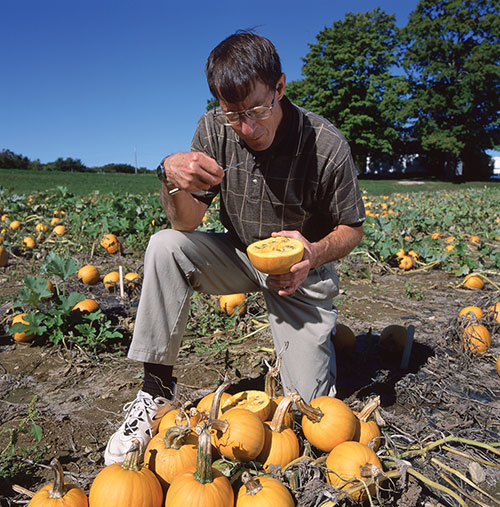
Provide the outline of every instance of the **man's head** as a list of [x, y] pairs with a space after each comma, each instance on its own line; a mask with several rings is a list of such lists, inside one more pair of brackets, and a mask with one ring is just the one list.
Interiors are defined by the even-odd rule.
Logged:
[[[285, 75], [282, 73], [280, 59], [274, 46], [268, 39], [250, 32], [239, 32], [230, 36], [220, 43], [210, 54], [206, 66], [207, 79], [211, 92], [219, 101], [222, 112], [242, 112], [230, 124], [235, 131], [247, 144], [252, 150], [261, 151], [270, 147], [275, 137], [282, 115], [280, 101], [284, 95], [285, 85]], [[264, 120], [252, 118], [252, 112], [248, 115], [243, 112], [263, 105], [269, 111]]]
[[275, 47], [268, 39], [248, 31], [241, 31], [229, 36], [213, 49], [208, 58], [206, 65], [206, 72], [209, 88], [214, 97], [233, 103], [241, 102], [248, 96], [256, 81], [259, 80], [273, 90], [282, 74], [280, 59]]

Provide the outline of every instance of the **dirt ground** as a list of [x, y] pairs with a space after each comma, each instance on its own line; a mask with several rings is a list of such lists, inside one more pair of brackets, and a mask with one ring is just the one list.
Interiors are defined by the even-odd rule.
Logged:
[[[500, 334], [497, 329], [492, 338], [492, 347], [486, 355], [474, 361], [459, 350], [456, 332], [456, 316], [461, 308], [470, 304], [487, 304], [499, 295], [488, 285], [482, 292], [456, 289], [459, 279], [440, 271], [425, 271], [407, 274], [371, 271], [354, 273], [353, 269], [342, 276], [341, 293], [336, 302], [339, 309], [339, 321], [350, 326], [359, 337], [356, 353], [338, 356], [338, 395], [356, 409], [365, 399], [376, 394], [381, 396], [381, 415], [385, 421], [393, 445], [430, 442], [449, 435], [491, 443], [500, 441], [500, 381], [495, 370], [495, 361], [500, 351]], [[37, 423], [43, 428], [43, 442], [48, 452], [29, 472], [10, 479], [0, 479], [0, 506], [25, 505], [28, 498], [11, 490], [13, 482], [35, 491], [52, 478], [47, 466], [52, 457], [57, 457], [71, 480], [88, 492], [91, 482], [103, 465], [103, 453], [108, 437], [121, 422], [123, 405], [134, 398], [141, 385], [142, 365], [109, 353], [96, 359], [77, 351], [69, 352], [50, 347], [16, 343], [5, 335], [0, 338], [0, 429], [11, 427], [26, 416], [29, 404], [37, 396], [36, 408], [40, 413]], [[272, 361], [272, 342], [268, 327], [239, 342], [236, 338], [227, 349], [216, 352], [197, 353], [189, 343], [185, 343], [173, 373], [178, 377], [179, 401], [196, 400], [214, 390], [227, 372], [234, 383], [229, 392], [236, 392], [245, 388], [263, 388], [264, 360]], [[404, 484], [395, 480], [393, 491], [385, 494], [386, 505], [456, 505], [408, 475]], [[399, 366], [400, 357], [388, 351], [381, 353], [376, 346], [378, 333], [389, 324], [414, 325], [415, 340], [408, 368], [403, 370]], [[481, 486], [500, 501], [500, 456], [488, 454], [487, 459], [496, 463], [497, 468], [482, 466], [487, 472]], [[132, 324], [136, 300], [122, 301], [115, 299], [109, 302], [111, 308], [121, 308]], [[313, 499], [304, 484], [297, 494], [298, 505], [319, 505], [320, 494]], [[440, 460], [467, 471], [467, 463], [454, 455], [441, 451]], [[494, 505], [493, 501], [483, 497], [483, 505]], [[424, 470], [429, 467], [422, 460], [420, 464]], [[207, 346], [215, 337], [207, 337]], [[432, 477], [440, 477], [432, 470]]]

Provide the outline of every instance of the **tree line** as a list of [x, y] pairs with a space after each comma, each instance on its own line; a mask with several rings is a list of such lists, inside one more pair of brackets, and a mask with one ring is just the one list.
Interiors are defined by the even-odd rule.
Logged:
[[[118, 163], [112, 163], [101, 166], [88, 167], [82, 163], [80, 159], [66, 158], [59, 157], [57, 160], [47, 163], [41, 163], [39, 159], [32, 161], [27, 157], [20, 154], [17, 154], [7, 149], [0, 151], [0, 168], [11, 169], [23, 169], [53, 171], [76, 172], [123, 173], [136, 173], [136, 168], [130, 164]], [[137, 169], [137, 173], [146, 173], [148, 168], [142, 167]]]
[[302, 78], [287, 84], [287, 94], [292, 101], [331, 120], [349, 141], [358, 168], [363, 172], [368, 160], [386, 161], [395, 165], [406, 157], [417, 154], [423, 166], [434, 176], [452, 178], [459, 168], [466, 179], [486, 177], [493, 172], [492, 162], [486, 151], [500, 148], [500, 5], [497, 0], [421, 0], [409, 17], [408, 24], [402, 28], [396, 27], [394, 15], [388, 15], [379, 8], [367, 13], [347, 14], [344, 19], [321, 31], [310, 45], [308, 54], [303, 58]]

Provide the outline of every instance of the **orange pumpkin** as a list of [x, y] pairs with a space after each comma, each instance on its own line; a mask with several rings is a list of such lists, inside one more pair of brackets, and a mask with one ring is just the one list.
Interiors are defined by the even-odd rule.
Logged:
[[88, 298], [76, 304], [72, 309], [72, 311], [79, 311], [82, 313], [91, 313], [100, 309], [99, 304], [94, 300]]
[[23, 249], [31, 249], [35, 248], [36, 244], [34, 239], [32, 237], [26, 236], [28, 237], [24, 237], [22, 241], [22, 245], [21, 245]]
[[244, 293], [237, 293], [239, 294], [222, 295], [219, 299], [219, 304], [222, 311], [228, 315], [232, 315], [238, 310], [240, 315], [244, 314], [246, 310], [246, 306], [245, 303], [246, 297]]
[[284, 397], [278, 406], [271, 422], [266, 422], [264, 426], [265, 430], [265, 436], [263, 449], [255, 460], [262, 463], [264, 470], [268, 471], [270, 465], [279, 465], [283, 468], [300, 455], [299, 442], [297, 437], [293, 430], [285, 424], [285, 417], [292, 402], [292, 397]]
[[79, 269], [77, 276], [84, 284], [93, 285], [100, 281], [100, 275], [99, 271], [96, 266], [90, 265], [86, 265]]
[[131, 290], [135, 288], [137, 283], [140, 278], [139, 274], [134, 272], [130, 272], [125, 274], [124, 279], [127, 285], [127, 288]]
[[336, 326], [335, 333], [332, 338], [334, 346], [336, 352], [340, 352], [349, 350], [353, 350], [356, 346], [356, 336], [352, 330], [346, 325], [341, 323], [337, 323]]
[[45, 486], [34, 495], [29, 503], [29, 507], [88, 507], [88, 500], [84, 491], [75, 485], [70, 483], [64, 482], [64, 475], [62, 467], [58, 460], [55, 457], [50, 463], [54, 476], [54, 482]]
[[369, 446], [371, 448], [376, 452], [379, 448], [381, 444], [381, 432], [379, 427], [374, 420], [369, 420], [370, 416], [378, 407], [380, 403], [380, 398], [379, 396], [369, 401], [362, 409], [359, 413], [355, 413], [358, 420], [357, 430], [354, 436], [353, 440]]
[[480, 276], [475, 274], [471, 274], [466, 276], [464, 280], [464, 286], [471, 289], [478, 289], [480, 290], [484, 288], [484, 283]]
[[66, 232], [66, 227], [63, 225], [57, 225], [53, 230], [54, 234], [58, 235], [59, 236], [63, 236]]
[[385, 327], [382, 331], [379, 340], [382, 346], [387, 349], [393, 351], [402, 352], [405, 346], [407, 333], [407, 328], [400, 325], [393, 324]]
[[117, 238], [114, 234], [107, 234], [100, 240], [100, 245], [105, 249], [107, 253], [112, 254], [119, 252], [120, 248], [120, 244]]
[[4, 267], [7, 266], [8, 262], [8, 258], [9, 258], [7, 250], [3, 247], [0, 246], [0, 267]]
[[497, 358], [496, 363], [496, 369], [499, 376], [500, 376], [500, 354]]
[[155, 473], [165, 491], [176, 476], [189, 468], [194, 468], [196, 464], [198, 437], [191, 434], [191, 429], [189, 425], [180, 425], [171, 427], [164, 432], [160, 432], [151, 439], [146, 448], [145, 453], [145, 466]]
[[490, 317], [500, 324], [500, 301], [490, 307], [488, 308]]
[[274, 275], [288, 273], [292, 265], [296, 264], [302, 260], [304, 251], [304, 245], [301, 240], [280, 236], [276, 236], [254, 242], [247, 247], [247, 254], [253, 266], [258, 270], [264, 273]]
[[163, 503], [163, 492], [161, 484], [153, 472], [147, 468], [139, 466], [139, 459], [140, 445], [139, 441], [135, 440], [122, 463], [115, 463], [106, 467], [99, 472], [92, 483], [89, 494], [89, 507], [161, 507]]
[[483, 325], [468, 325], [465, 329], [462, 336], [462, 345], [465, 351], [473, 354], [474, 355], [481, 355], [491, 346], [491, 338], [488, 329]]
[[[197, 404], [196, 409], [200, 412], [205, 412], [210, 413], [211, 408], [213, 400], [215, 394], [214, 392], [208, 394], [201, 399]], [[232, 396], [224, 391], [221, 396], [221, 405]], [[216, 415], [219, 416], [221, 409], [219, 409], [219, 414]]]
[[115, 271], [114, 271], [107, 273], [103, 278], [103, 282], [106, 288], [110, 291], [114, 290], [120, 278], [119, 272]]
[[407, 255], [405, 255], [400, 258], [399, 263], [398, 265], [400, 269], [406, 270], [410, 270], [414, 265], [414, 260], [411, 256]]
[[294, 393], [293, 398], [299, 411], [303, 414], [302, 421], [302, 428], [305, 436], [310, 443], [324, 452], [328, 452], [341, 443], [353, 439], [356, 431], [357, 425], [356, 417], [348, 405], [339, 399], [327, 396], [321, 396], [314, 399], [308, 405], [298, 394]]
[[235, 505], [238, 507], [292, 507], [295, 505], [294, 500], [291, 494], [284, 484], [278, 480], [267, 476], [260, 476], [253, 478], [246, 470], [242, 475], [242, 480], [243, 484], [239, 489]]
[[213, 444], [221, 455], [231, 459], [243, 462], [247, 462], [256, 458], [260, 453], [264, 445], [264, 440], [265, 434], [264, 425], [260, 417], [249, 410], [242, 408], [231, 408], [221, 415], [218, 421], [215, 414], [219, 414], [220, 398], [222, 393], [229, 386], [229, 382], [225, 382], [216, 390], [211, 408], [210, 417], [212, 424], [213, 432], [212, 430]]
[[459, 318], [461, 318], [473, 321], [477, 321], [482, 318], [483, 314], [483, 312], [480, 307], [474, 306], [467, 306], [463, 308], [462, 308], [459, 313]]
[[35, 227], [35, 230], [38, 232], [42, 233], [47, 232], [49, 228], [46, 224], [42, 223], [38, 223]]
[[[327, 480], [333, 486], [340, 489], [344, 489], [361, 484], [360, 480], [368, 478], [371, 474], [371, 470], [365, 475], [365, 467], [371, 469], [373, 465], [378, 469], [382, 470], [382, 464], [374, 451], [367, 446], [358, 442], [350, 441], [346, 441], [335, 447], [329, 454], [326, 460], [327, 474]], [[366, 498], [366, 492], [362, 490], [351, 495], [354, 500], [358, 500]], [[374, 494], [375, 490], [374, 484], [369, 487], [370, 494]]]
[[[176, 426], [187, 425], [193, 428], [201, 421], [201, 413], [196, 409], [192, 409], [188, 414], [184, 410], [180, 409], [173, 409], [167, 412], [162, 418], [159, 425], [158, 429], [158, 433], [164, 432], [170, 428]], [[188, 416], [189, 420], [185, 420]]]
[[[29, 328], [27, 328], [26, 331], [16, 332], [13, 336], [14, 340], [18, 342], [29, 342], [33, 340], [35, 334], [29, 333]], [[28, 313], [22, 313], [14, 316], [12, 320], [12, 324], [21, 323], [25, 325], [30, 325], [24, 318]]]
[[205, 421], [200, 427], [197, 454], [196, 468], [178, 474], [171, 483], [166, 495], [165, 504], [169, 507], [202, 506], [207, 507], [234, 507], [234, 493], [230, 481], [223, 473], [212, 467], [211, 444], [209, 424]]
[[264, 391], [254, 390], [246, 390], [235, 394], [228, 399], [226, 399], [222, 405], [222, 414], [233, 408], [242, 408], [254, 413], [263, 421], [267, 420], [271, 408], [269, 396]]

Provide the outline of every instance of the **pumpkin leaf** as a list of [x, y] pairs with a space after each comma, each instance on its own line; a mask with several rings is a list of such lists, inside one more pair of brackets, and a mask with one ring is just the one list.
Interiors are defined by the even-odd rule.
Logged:
[[83, 294], [75, 292], [71, 292], [67, 297], [62, 296], [60, 299], [61, 299], [61, 307], [65, 313], [69, 313], [76, 304], [84, 300], [86, 298]]
[[39, 271], [43, 274], [48, 274], [58, 276], [64, 280], [66, 280], [78, 271], [78, 267], [76, 263], [73, 259], [65, 259], [61, 257], [57, 254], [53, 252], [49, 252], [46, 260]]

